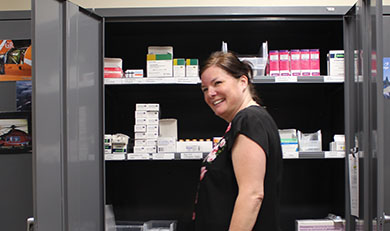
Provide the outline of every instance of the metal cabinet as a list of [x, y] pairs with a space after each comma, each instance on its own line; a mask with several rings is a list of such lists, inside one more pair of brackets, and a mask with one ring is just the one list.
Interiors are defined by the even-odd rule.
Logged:
[[353, 175], [352, 170], [347, 173], [352, 175], [348, 181], [348, 194], [349, 199], [346, 207], [347, 211], [346, 217], [348, 230], [389, 230], [387, 223], [389, 210], [389, 183], [387, 179], [389, 175], [388, 167], [389, 162], [388, 141], [390, 128], [388, 121], [390, 104], [388, 99], [384, 96], [384, 58], [388, 52], [388, 46], [386, 42], [388, 38], [388, 19], [383, 10], [381, 1], [358, 1], [355, 10], [350, 12], [347, 25], [346, 58], [347, 79], [346, 84], [347, 89], [346, 100], [351, 103], [345, 108], [349, 111], [346, 120], [348, 119], [347, 140], [347, 149], [351, 158], [347, 159], [347, 163], [353, 161], [360, 171]]
[[[12, 231], [24, 230], [27, 217], [33, 216], [33, 201], [32, 192], [33, 188], [32, 177], [32, 153], [2, 153], [0, 155], [0, 189], [0, 202], [2, 205], [0, 211], [0, 219], [1, 229]], [[0, 11], [0, 39], [31, 39], [31, 27], [30, 12], [18, 11]], [[0, 112], [11, 112], [16, 111], [16, 85], [15, 81], [10, 81], [6, 82], [0, 81]]]
[[33, 116], [34, 120], [33, 133], [34, 218], [35, 220], [34, 229], [39, 231], [52, 230], [104, 230], [104, 186], [103, 147], [103, 97], [102, 73], [103, 41], [102, 37], [103, 29], [102, 18], [67, 1], [39, 0], [32, 2], [33, 62]]
[[[76, 229], [103, 230], [105, 191], [108, 203], [115, 202], [119, 205], [119, 217], [126, 219], [145, 218], [151, 210], [159, 216], [165, 214], [176, 216], [179, 210], [190, 214], [191, 208], [178, 202], [173, 209], [167, 201], [148, 200], [142, 196], [147, 206], [137, 205], [137, 200], [122, 194], [120, 190], [139, 195], [151, 185], [139, 178], [137, 187], [123, 181], [124, 173], [130, 178], [139, 169], [149, 174], [156, 169], [164, 172], [161, 176], [173, 177], [178, 185], [184, 179], [180, 171], [185, 171], [183, 166], [190, 166], [190, 183], [181, 185], [190, 193], [197, 178], [195, 170], [200, 163], [162, 162], [116, 162], [108, 163], [104, 172], [103, 147], [103, 123], [109, 132], [118, 132], [120, 127], [107, 110], [118, 112], [115, 105], [107, 105], [105, 114], [103, 97], [125, 97], [140, 90], [148, 91], [146, 95], [148, 100], [154, 100], [151, 93], [158, 93], [143, 86], [121, 86], [103, 95], [102, 60], [105, 45], [109, 56], [118, 56], [103, 41], [103, 23], [101, 18], [68, 2], [49, 0], [33, 1], [34, 93], [34, 187], [34, 214], [38, 230], [71, 230]], [[385, 119], [388, 114], [387, 101], [378, 101], [377, 87], [372, 87], [371, 68], [371, 51], [377, 49], [377, 57], [381, 58], [380, 46], [371, 47], [378, 40], [369, 38], [370, 16], [377, 15], [378, 11], [369, 11], [371, 4], [359, 1], [356, 9], [342, 8], [265, 8], [189, 8], [107, 9], [95, 10], [112, 26], [105, 28], [104, 39], [122, 48], [134, 34], [142, 34], [137, 41], [161, 41], [161, 38], [148, 37], [148, 32], [144, 26], [148, 23], [182, 26], [177, 39], [185, 41], [186, 32], [193, 33], [193, 28], [201, 32], [209, 21], [214, 25], [237, 25], [231, 28], [241, 29], [248, 25], [263, 25], [252, 33], [245, 33], [245, 37], [251, 39], [254, 34], [273, 31], [266, 26], [268, 22], [274, 22], [273, 26], [292, 24], [306, 26], [324, 26], [334, 20], [339, 20], [345, 30], [331, 36], [345, 36], [330, 49], [346, 49], [346, 84], [341, 89], [344, 100], [341, 107], [332, 110], [346, 110], [337, 126], [345, 127], [348, 151], [359, 144], [359, 161], [360, 203], [358, 216], [352, 216], [349, 163], [348, 158], [335, 163], [307, 161], [309, 166], [325, 166], [329, 164], [337, 170], [339, 183], [326, 185], [342, 192], [328, 191], [340, 199], [314, 200], [323, 206], [319, 211], [308, 205], [306, 212], [292, 200], [285, 212], [290, 215], [297, 211], [304, 216], [312, 212], [317, 216], [322, 216], [329, 206], [344, 215], [347, 221], [347, 230], [355, 230], [357, 226], [356, 218], [364, 220], [364, 230], [373, 230], [371, 221], [387, 209], [386, 182], [382, 174], [386, 171], [386, 139], [388, 135], [388, 124]], [[122, 49], [120, 53], [124, 55], [125, 62], [144, 62], [144, 56], [133, 55], [137, 50]], [[354, 73], [354, 50], [363, 51], [359, 64], [360, 72]], [[209, 33], [199, 33], [191, 39], [205, 42]], [[180, 93], [179, 88], [168, 85], [153, 87], [170, 89], [172, 94]], [[250, 53], [253, 49], [248, 43], [235, 49]], [[181, 87], [183, 95], [196, 89], [195, 85]], [[193, 56], [204, 58], [209, 52], [198, 54], [199, 49], [195, 46]], [[278, 38], [277, 50], [290, 41]], [[123, 101], [118, 104], [127, 106], [125, 115], [131, 111], [131, 105]], [[190, 194], [179, 199], [188, 203], [192, 199]], [[210, 45], [212, 50], [220, 49], [220, 42]], [[288, 31], [288, 37], [294, 38], [296, 31]], [[186, 52], [192, 49], [189, 44], [181, 49]], [[299, 40], [302, 45], [313, 39]], [[241, 40], [239, 32], [233, 40]], [[234, 38], [235, 30], [227, 32]], [[336, 87], [337, 99], [341, 90]], [[117, 35], [119, 43], [111, 39]], [[290, 45], [284, 49], [292, 49], [294, 45]], [[104, 176], [108, 182], [105, 189]], [[319, 32], [327, 27], [318, 27]], [[282, 90], [291, 86], [283, 85]], [[117, 182], [111, 178], [121, 178]], [[217, 128], [223, 126], [217, 122]], [[177, 184], [168, 184], [174, 188]], [[189, 216], [183, 214], [184, 220]], [[287, 230], [294, 229], [288, 225]], [[173, 26], [170, 31], [176, 32]], [[291, 215], [290, 220], [297, 218]], [[372, 34], [377, 35], [378, 29]], [[218, 32], [220, 27], [215, 27]]]
[[[173, 45], [175, 57], [199, 58], [200, 62], [204, 61], [211, 52], [221, 49], [221, 41], [227, 42], [229, 49], [241, 54], [257, 54], [261, 42], [268, 40], [270, 49], [288, 49], [321, 48], [321, 74], [326, 75], [326, 53], [330, 50], [343, 50], [343, 17], [350, 8], [338, 8], [328, 12], [326, 8], [306, 8], [298, 10], [294, 8], [255, 8], [189, 8], [147, 9], [96, 9], [97, 13], [105, 16], [105, 52], [107, 57], [119, 57], [123, 59], [123, 69], [141, 68], [145, 69], [147, 46], [154, 45]], [[117, 221], [157, 219], [178, 219], [178, 230], [191, 230], [191, 219], [200, 161], [175, 160], [171, 161], [140, 160], [106, 161], [106, 202], [113, 205]], [[105, 130], [107, 134], [124, 133], [133, 136], [135, 103], [160, 103], [162, 118], [178, 118], [179, 138], [211, 138], [222, 134], [226, 126], [225, 122], [214, 116], [209, 108], [204, 104], [199, 84], [152, 83], [154, 84], [114, 84], [105, 86]], [[328, 144], [332, 139], [334, 134], [344, 134], [344, 83], [325, 83], [318, 77], [306, 82], [288, 83], [280, 83], [258, 80], [256, 87], [267, 108], [280, 128], [296, 128], [306, 132], [314, 132], [320, 128], [323, 133], [323, 150], [328, 150]], [[295, 230], [295, 219], [325, 218], [330, 212], [344, 217], [345, 209], [345, 170], [344, 159], [306, 159], [284, 160], [284, 176], [281, 211], [283, 230]]]

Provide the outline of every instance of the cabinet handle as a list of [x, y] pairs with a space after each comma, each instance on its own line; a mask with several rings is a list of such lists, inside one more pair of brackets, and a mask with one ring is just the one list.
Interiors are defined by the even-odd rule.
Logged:
[[384, 212], [383, 214], [380, 218], [380, 223], [381, 225], [385, 224], [389, 224], [390, 222], [390, 215], [386, 215]]
[[34, 219], [35, 218], [31, 217], [27, 219], [27, 231], [34, 231]]

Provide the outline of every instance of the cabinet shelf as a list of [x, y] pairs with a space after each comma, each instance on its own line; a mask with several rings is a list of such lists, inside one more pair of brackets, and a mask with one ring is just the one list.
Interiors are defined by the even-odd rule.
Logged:
[[[126, 160], [130, 161], [135, 160], [200, 160], [207, 156], [208, 153], [153, 153], [155, 154], [149, 153], [145, 153], [139, 154], [130, 153], [126, 154], [111, 154], [105, 155], [107, 161], [121, 161]], [[321, 151], [319, 152], [301, 152], [291, 153], [287, 156], [282, 159], [324, 159], [345, 158], [345, 152], [339, 151]]]
[[[183, 77], [179, 78], [169, 77], [155, 77], [151, 78], [104, 78], [104, 85], [116, 85], [139, 84], [199, 84], [200, 82], [199, 77]], [[279, 77], [271, 76], [254, 76], [254, 83], [344, 83], [344, 77], [336, 76], [296, 76], [298, 77], [290, 76], [277, 76]]]

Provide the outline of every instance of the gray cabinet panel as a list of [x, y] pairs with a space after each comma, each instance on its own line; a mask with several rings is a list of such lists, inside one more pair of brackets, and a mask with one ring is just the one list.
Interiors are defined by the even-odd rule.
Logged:
[[[390, 143], [388, 142], [390, 139], [390, 120], [389, 122], [390, 114], [390, 99], [383, 99], [383, 127], [384, 131], [383, 138], [384, 141], [383, 146], [383, 178], [382, 178], [384, 194], [383, 203], [384, 211], [388, 216], [390, 213], [390, 172], [390, 168], [387, 166], [390, 166]], [[390, 56], [390, 16], [383, 16], [383, 57], [389, 58]], [[390, 230], [390, 226], [388, 223], [383, 230]]]
[[3, 111], [16, 111], [16, 83], [14, 82], [0, 82], [0, 112]]
[[45, 0], [45, 1], [33, 1], [33, 34], [32, 38], [33, 58], [33, 119], [33, 153], [35, 157], [33, 161], [34, 169], [34, 209], [35, 227], [39, 230], [65, 230], [62, 226], [64, 201], [63, 184], [63, 164], [62, 125], [63, 120], [62, 109], [62, 60], [62, 40], [63, 32], [61, 26], [62, 13], [60, 3], [56, 1]]
[[104, 219], [103, 208], [103, 151], [102, 72], [102, 23], [100, 18], [87, 13], [75, 5], [65, 1], [42, 0], [33, 2], [33, 46], [34, 50], [33, 54], [34, 66], [33, 81], [34, 103], [33, 107], [34, 123], [34, 151], [35, 155], [34, 184], [35, 188], [34, 203], [36, 228], [41, 231], [50, 230], [103, 230]]
[[[30, 39], [31, 37], [31, 22], [29, 19], [19, 20], [2, 20], [0, 17], [0, 28], [3, 28], [0, 31], [0, 39]], [[0, 12], [0, 16], [1, 18], [1, 14]]]
[[1, 154], [0, 157], [0, 198], [1, 203], [0, 218], [1, 230], [16, 231], [25, 230], [27, 218], [32, 216], [33, 211], [32, 204], [32, 154]]
[[103, 203], [103, 167], [102, 147], [103, 133], [102, 128], [103, 124], [102, 99], [102, 70], [101, 66], [102, 54], [102, 42], [101, 44], [102, 25], [100, 19], [94, 18], [82, 12], [75, 5], [67, 4], [67, 13], [69, 33], [66, 42], [66, 70], [67, 80], [66, 85], [67, 125], [67, 167], [68, 221], [70, 230], [79, 230], [82, 226], [86, 230], [100, 230], [103, 219], [101, 207]]

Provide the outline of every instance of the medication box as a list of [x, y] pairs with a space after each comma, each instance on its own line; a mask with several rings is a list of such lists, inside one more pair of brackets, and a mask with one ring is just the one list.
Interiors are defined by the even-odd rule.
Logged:
[[277, 50], [273, 50], [269, 51], [269, 61], [270, 75], [273, 76], [278, 76], [280, 75], [279, 68], [279, 51]]
[[213, 145], [212, 141], [183, 141], [181, 142], [177, 142], [176, 147], [177, 145], [177, 152], [210, 152], [212, 149]]
[[186, 75], [186, 65], [185, 59], [181, 58], [177, 58], [179, 59], [173, 59], [173, 76], [176, 77], [185, 77]]
[[122, 67], [122, 59], [118, 58], [104, 58], [104, 78], [122, 78], [123, 74]]
[[291, 69], [291, 75], [294, 76], [300, 76], [301, 74], [301, 67], [300, 63], [301, 61], [301, 57], [300, 50], [295, 50], [297, 49], [290, 51]]
[[310, 68], [311, 76], [320, 76], [320, 53], [319, 49], [312, 49], [308, 52], [310, 53]]
[[189, 77], [198, 77], [199, 75], [199, 63], [198, 59], [186, 59], [186, 76]]
[[169, 54], [147, 54], [147, 77], [172, 77], [173, 75], [173, 69], [172, 54], [167, 53]]
[[143, 69], [129, 69], [125, 71], [125, 77], [128, 78], [142, 78], [144, 76]]
[[111, 154], [112, 152], [112, 136], [107, 134], [105, 134], [104, 137], [104, 149], [106, 154]]
[[290, 70], [290, 58], [289, 51], [287, 50], [280, 50], [279, 53], [279, 70], [280, 76], [289, 76], [291, 75]]
[[301, 68], [301, 75], [304, 76], [310, 76], [311, 74], [310, 57], [310, 50], [306, 49], [303, 49], [300, 51], [301, 55], [301, 60], [300, 64]]
[[296, 231], [344, 231], [345, 229], [345, 223], [344, 219], [341, 223], [336, 223], [332, 220], [328, 219], [313, 219], [311, 220], [296, 220]]
[[344, 76], [344, 51], [342, 50], [330, 50], [328, 56], [328, 75], [331, 76]]

